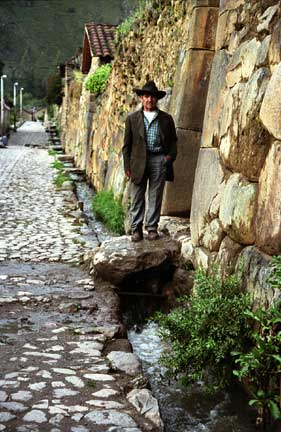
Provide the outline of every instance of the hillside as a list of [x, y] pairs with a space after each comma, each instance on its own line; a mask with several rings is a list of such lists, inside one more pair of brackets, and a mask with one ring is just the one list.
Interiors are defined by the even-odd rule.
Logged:
[[129, 15], [139, 0], [91, 0], [1, 0], [0, 7], [1, 40], [0, 49], [0, 72], [7, 74], [6, 92], [12, 94], [12, 83], [17, 81], [25, 88], [25, 92], [31, 93], [39, 99], [45, 95], [45, 82], [48, 75], [54, 71], [57, 65], [75, 54], [78, 47], [82, 45], [84, 23], [92, 21], [116, 24], [120, 23], [125, 17]]

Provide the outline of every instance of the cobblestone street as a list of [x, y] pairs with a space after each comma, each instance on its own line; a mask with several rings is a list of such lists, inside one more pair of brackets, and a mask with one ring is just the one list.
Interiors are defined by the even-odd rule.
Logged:
[[[118, 297], [106, 283], [95, 286], [95, 282], [81, 265], [84, 253], [97, 245], [95, 234], [90, 232], [82, 212], [77, 209], [77, 202], [73, 191], [57, 190], [54, 184], [55, 170], [49, 166], [54, 158], [44, 149], [27, 147], [23, 144], [44, 144], [49, 139], [40, 123], [27, 122], [12, 135], [8, 147], [0, 150], [0, 363], [1, 367], [0, 384], [0, 431], [32, 432], [47, 431], [54, 432], [125, 431], [159, 430], [141, 416], [127, 399], [125, 390], [128, 386], [128, 377], [120, 366], [113, 369], [107, 357], [109, 351], [103, 351], [109, 341], [114, 345], [113, 337], [120, 332], [121, 328], [117, 314]], [[131, 355], [127, 339], [118, 339], [126, 355]], [[140, 371], [140, 365], [135, 358], [135, 370]]]

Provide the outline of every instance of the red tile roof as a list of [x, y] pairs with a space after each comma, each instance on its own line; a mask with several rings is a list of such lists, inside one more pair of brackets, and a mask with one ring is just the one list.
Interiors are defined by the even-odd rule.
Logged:
[[91, 55], [95, 57], [114, 57], [114, 39], [117, 25], [110, 25], [104, 24], [90, 23], [85, 25], [85, 31], [88, 37], [89, 45], [90, 45]]

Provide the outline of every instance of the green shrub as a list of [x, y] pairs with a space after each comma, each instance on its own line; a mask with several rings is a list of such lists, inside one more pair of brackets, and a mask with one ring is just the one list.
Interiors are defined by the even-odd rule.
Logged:
[[266, 311], [259, 309], [255, 312], [248, 312], [248, 314], [258, 325], [258, 329], [253, 331], [251, 335], [253, 345], [248, 352], [232, 352], [236, 359], [236, 363], [239, 368], [233, 372], [241, 381], [246, 379], [252, 398], [249, 403], [257, 407], [260, 416], [263, 420], [264, 424], [270, 423], [271, 418], [281, 420], [281, 401], [280, 397], [281, 383], [281, 301]]
[[66, 167], [64, 166], [63, 162], [60, 161], [56, 159], [56, 160], [51, 163], [51, 167], [61, 171], [62, 170]]
[[126, 36], [130, 31], [132, 27], [132, 23], [133, 24], [135, 19], [134, 16], [130, 16], [120, 24], [117, 28], [117, 33], [120, 38], [122, 38]]
[[[276, 419], [281, 420], [281, 302], [279, 301], [267, 310], [263, 310], [260, 308], [254, 312], [246, 312], [246, 315], [253, 320], [255, 324], [251, 333], [251, 345], [242, 351], [232, 353], [235, 358], [236, 368], [233, 373], [242, 381], [246, 381], [248, 387], [252, 397], [249, 403], [257, 408], [260, 421], [264, 427]], [[272, 287], [281, 289], [281, 256], [273, 257], [271, 264], [272, 270], [267, 281]]]
[[114, 232], [120, 234], [124, 234], [124, 213], [122, 205], [122, 197], [115, 199], [114, 195], [112, 190], [104, 190], [97, 193], [93, 200], [93, 210], [97, 218], [103, 221], [108, 228]]
[[250, 307], [249, 295], [241, 293], [240, 277], [232, 276], [222, 279], [215, 270], [208, 277], [201, 268], [195, 271], [195, 287], [193, 297], [181, 297], [179, 306], [168, 314], [158, 313], [152, 318], [160, 324], [160, 334], [164, 340], [168, 342], [169, 350], [162, 355], [161, 362], [168, 370], [168, 376], [182, 379], [183, 384], [189, 384], [203, 379], [207, 386], [214, 389], [223, 387], [231, 381], [234, 360], [231, 355], [232, 350], [241, 349], [247, 339], [249, 332], [248, 319], [243, 312]]
[[141, 19], [143, 16], [146, 4], [146, 0], [140, 0], [139, 3], [138, 7], [132, 15], [130, 16], [120, 24], [117, 28], [117, 39], [121, 39], [127, 36], [131, 29], [134, 23], [137, 19]]
[[62, 174], [60, 171], [55, 178], [54, 182], [56, 186], [60, 188], [61, 186], [62, 188], [62, 186], [65, 181], [69, 181], [70, 179], [70, 177], [68, 175]]
[[101, 66], [93, 73], [88, 77], [85, 83], [85, 88], [90, 91], [96, 95], [103, 93], [106, 87], [106, 84], [109, 78], [111, 70], [111, 66], [110, 64], [106, 64]]

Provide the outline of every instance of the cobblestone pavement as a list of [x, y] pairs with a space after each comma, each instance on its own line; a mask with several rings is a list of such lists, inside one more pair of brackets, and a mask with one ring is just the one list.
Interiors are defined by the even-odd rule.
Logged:
[[[134, 432], [159, 429], [153, 427], [152, 423], [142, 417], [126, 398], [126, 388], [131, 385], [127, 375], [118, 367], [113, 371], [103, 350], [120, 329], [118, 317], [112, 305], [118, 303], [117, 295], [106, 284], [98, 288], [87, 272], [77, 265], [82, 261], [84, 252], [95, 246], [95, 235], [91, 236], [83, 215], [78, 209], [72, 191], [56, 191], [53, 181], [55, 171], [49, 166], [53, 159], [46, 150], [29, 148], [21, 145], [28, 142], [45, 143], [47, 137], [42, 127], [37, 124], [31, 125], [27, 122], [11, 138], [8, 148], [0, 150], [0, 349], [0, 431], [34, 432], [41, 431], [61, 432], [114, 431]], [[119, 339], [123, 344], [123, 351], [128, 350], [127, 339]]]

